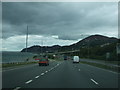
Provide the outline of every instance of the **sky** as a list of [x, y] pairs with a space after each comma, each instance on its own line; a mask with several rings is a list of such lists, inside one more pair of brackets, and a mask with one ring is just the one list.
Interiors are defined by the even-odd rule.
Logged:
[[28, 25], [28, 47], [35, 45], [47, 46], [58, 45], [64, 46], [65, 45], [69, 45], [77, 42], [88, 36], [98, 34], [110, 37], [118, 37], [118, 3], [116, 2], [3, 2], [2, 5], [2, 38], [0, 38], [2, 42], [2, 47], [0, 51], [19, 51], [26, 47], [25, 45], [26, 41], [26, 37], [27, 27]]

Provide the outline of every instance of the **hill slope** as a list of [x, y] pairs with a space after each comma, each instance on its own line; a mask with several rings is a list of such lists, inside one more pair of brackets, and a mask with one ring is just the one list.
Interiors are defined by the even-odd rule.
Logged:
[[[93, 35], [89, 36], [74, 44], [67, 46], [61, 46], [57, 45], [51, 46], [43, 46], [35, 45], [28, 48], [27, 49], [28, 52], [40, 53], [43, 52], [53, 52], [62, 51], [77, 50], [81, 48], [93, 47], [97, 46], [101, 46], [108, 45], [112, 43], [116, 43], [118, 39], [113, 37], [111, 38], [112, 37], [108, 37], [100, 35]], [[25, 52], [26, 50], [26, 48], [25, 48], [20, 52]]]

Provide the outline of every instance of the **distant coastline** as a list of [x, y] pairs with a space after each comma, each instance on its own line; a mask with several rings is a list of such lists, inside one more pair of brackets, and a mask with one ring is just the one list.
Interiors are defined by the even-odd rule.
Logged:
[[0, 53], [2, 57], [2, 59], [0, 63], [6, 63], [19, 62], [25, 62], [27, 58], [28, 60], [28, 57], [31, 62], [33, 59], [34, 54], [30, 53], [23, 52], [17, 51], [0, 51]]

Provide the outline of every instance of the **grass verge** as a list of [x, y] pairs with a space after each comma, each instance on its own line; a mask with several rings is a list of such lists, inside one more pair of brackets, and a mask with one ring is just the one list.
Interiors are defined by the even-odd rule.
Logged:
[[105, 62], [111, 64], [120, 65], [120, 61], [110, 61], [102, 60], [92, 59], [88, 58], [90, 59], [84, 58], [80, 58], [83, 59], [84, 59], [92, 61]]
[[101, 64], [88, 62], [82, 61], [79, 63], [87, 64], [101, 68], [109, 70], [120, 73], [120, 67], [117, 67], [105, 65]]
[[20, 63], [16, 62], [18, 63], [6, 63], [2, 64], [2, 68], [4, 68], [11, 67], [24, 65], [38, 63], [36, 62], [18, 62]]

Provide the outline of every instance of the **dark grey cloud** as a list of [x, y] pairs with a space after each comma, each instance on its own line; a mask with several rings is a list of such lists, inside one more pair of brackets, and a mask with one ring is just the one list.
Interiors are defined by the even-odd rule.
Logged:
[[57, 38], [64, 40], [76, 40], [84, 38], [90, 35], [88, 34], [82, 34], [84, 35], [80, 34], [74, 34], [76, 35], [72, 34], [74, 35], [59, 35], [59, 37]]
[[43, 36], [52, 35], [56, 35], [60, 38], [58, 39], [69, 40], [76, 40], [82, 38], [81, 34], [84, 36], [94, 32], [95, 30], [95, 34], [100, 28], [102, 28], [101, 33], [107, 29], [113, 27], [111, 28], [116, 28], [117, 26], [117, 21], [116, 23], [117, 17], [116, 19], [117, 13], [116, 15], [117, 9], [117, 3], [109, 2], [104, 3], [96, 2], [98, 3], [92, 2], [87, 3], [89, 2], [84, 3], [78, 2], [75, 3], [71, 2], [46, 2], [5, 2], [2, 4], [3, 24], [3, 38], [8, 38], [12, 36], [23, 35], [27, 34], [26, 33], [26, 28], [28, 24], [29, 28], [29, 34], [34, 35], [45, 35]]

